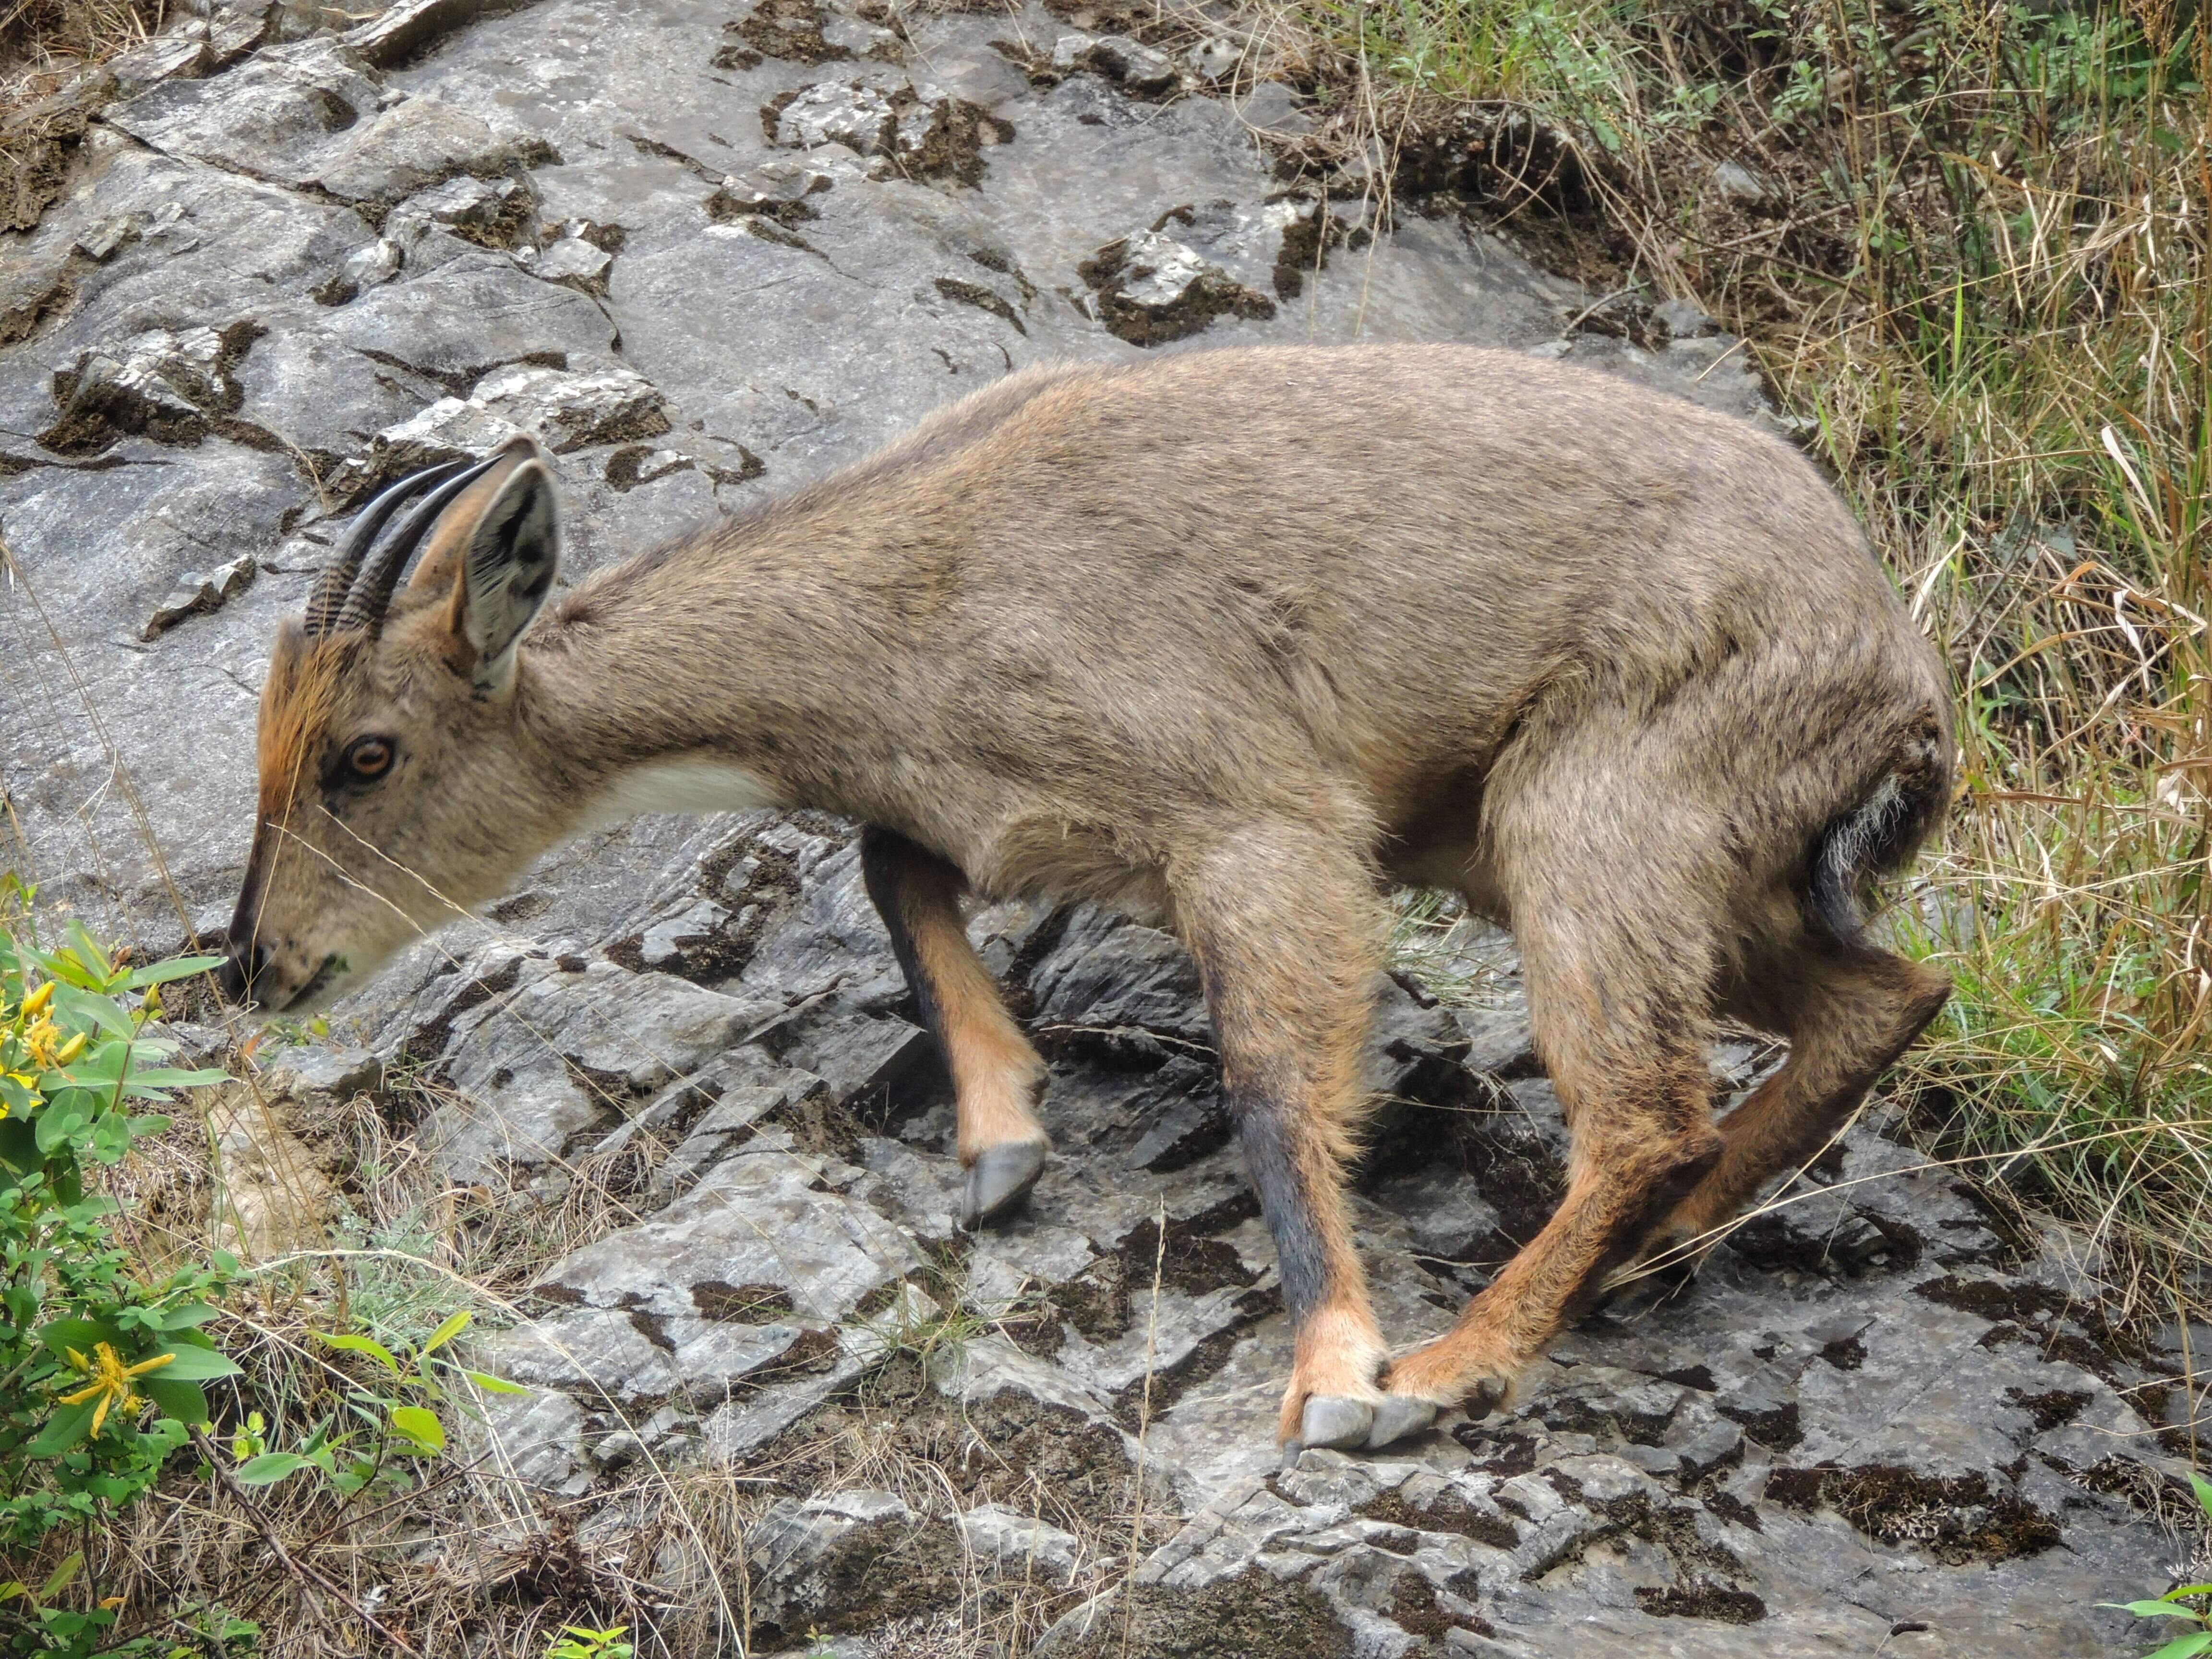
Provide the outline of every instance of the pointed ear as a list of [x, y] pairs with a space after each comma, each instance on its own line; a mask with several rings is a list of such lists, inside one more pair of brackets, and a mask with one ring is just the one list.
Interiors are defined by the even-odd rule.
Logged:
[[553, 477], [541, 453], [534, 453], [509, 471], [465, 534], [459, 551], [459, 570], [453, 589], [451, 617], [453, 633], [473, 684], [480, 689], [502, 692], [512, 679], [516, 645], [551, 589], [558, 567], [558, 514]]

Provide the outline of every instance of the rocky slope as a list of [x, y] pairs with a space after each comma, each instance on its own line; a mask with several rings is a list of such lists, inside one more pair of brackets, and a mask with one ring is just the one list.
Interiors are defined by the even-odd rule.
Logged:
[[[538, 1280], [532, 1318], [487, 1346], [486, 1360], [540, 1390], [496, 1419], [499, 1450], [528, 1486], [586, 1503], [638, 1464], [729, 1463], [767, 1504], [743, 1546], [755, 1645], [774, 1652], [823, 1629], [851, 1655], [935, 1652], [1018, 1590], [1054, 1653], [2079, 1655], [2131, 1652], [2130, 1620], [2092, 1605], [2158, 1589], [2186, 1548], [2163, 1533], [2165, 1358], [2106, 1328], [2090, 1275], [2067, 1248], [2023, 1237], [1870, 1124], [1670, 1302], [1627, 1298], [1569, 1335], [1512, 1414], [1443, 1426], [1376, 1461], [1316, 1452], [1278, 1472], [1267, 1433], [1289, 1351], [1268, 1249], [1223, 1117], [1189, 966], [1163, 934], [1091, 914], [986, 913], [975, 929], [1055, 1067], [1044, 1111], [1060, 1149], [1024, 1215], [974, 1241], [957, 1235], [948, 1094], [860, 889], [846, 828], [824, 822], [659, 819], [593, 837], [555, 858], [484, 924], [420, 948], [270, 1079], [307, 1102], [369, 1091], [451, 1188], [528, 1206], [592, 1187], [614, 1212]], [[158, 950], [223, 921], [250, 828], [252, 703], [275, 619], [297, 606], [343, 513], [399, 469], [531, 428], [559, 453], [574, 575], [862, 453], [927, 410], [1024, 362], [1245, 339], [1462, 339], [1586, 359], [1759, 416], [1741, 354], [1680, 307], [1677, 339], [1647, 350], [1579, 330], [1594, 297], [1546, 277], [1443, 203], [1403, 205], [1387, 234], [1358, 178], [1280, 177], [1268, 142], [1310, 120], [1287, 88], [1245, 78], [1232, 34], [1149, 45], [1109, 5], [980, 10], [549, 0], [520, 9], [407, 0], [342, 34], [299, 31], [290, 8], [228, 5], [125, 60], [46, 215], [0, 255], [0, 528], [12, 553], [3, 785], [42, 898]], [[1372, 1080], [1393, 1101], [1361, 1182], [1360, 1220], [1386, 1329], [1405, 1342], [1437, 1330], [1545, 1213], [1564, 1142], [1498, 939], [1474, 941], [1484, 994], [1457, 1008], [1385, 982]], [[820, 1449], [863, 1417], [937, 1484], [870, 1478]], [[1715, 1062], [1741, 1082], [1766, 1057], [1728, 1049]]]

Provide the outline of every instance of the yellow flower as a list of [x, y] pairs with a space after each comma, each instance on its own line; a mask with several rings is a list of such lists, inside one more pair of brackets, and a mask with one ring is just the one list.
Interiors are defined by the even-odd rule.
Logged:
[[93, 1377], [86, 1388], [60, 1397], [60, 1404], [74, 1406], [98, 1398], [89, 1433], [96, 1439], [111, 1407], [119, 1403], [125, 1417], [132, 1413], [143, 1403], [131, 1388], [132, 1379], [170, 1364], [176, 1355], [167, 1352], [127, 1368], [109, 1342], [100, 1341], [95, 1345], [94, 1359], [88, 1362], [84, 1355], [72, 1348], [65, 1350], [73, 1366]]
[[52, 1070], [64, 1062], [59, 1058], [63, 1040], [62, 1030], [49, 1018], [40, 1018], [22, 1032], [21, 1036], [28, 1066], [41, 1072]]
[[24, 998], [20, 1011], [20, 1017], [26, 1019], [36, 1018], [40, 1015], [51, 1001], [54, 992], [55, 981], [49, 981]]

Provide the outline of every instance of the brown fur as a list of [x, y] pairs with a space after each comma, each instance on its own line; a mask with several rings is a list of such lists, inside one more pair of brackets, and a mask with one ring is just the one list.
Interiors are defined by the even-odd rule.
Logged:
[[[588, 813], [637, 804], [623, 781], [673, 757], [712, 763], [779, 803], [825, 807], [878, 828], [870, 878], [959, 1085], [963, 1158], [1036, 1128], [1034, 1055], [1000, 1007], [958, 924], [959, 892], [1097, 899], [1169, 921], [1194, 951], [1299, 1335], [1283, 1432], [1309, 1394], [1449, 1400], [1509, 1387], [1601, 1275], [1652, 1230], [1704, 1231], [1818, 1144], [1941, 1003], [1940, 980], [1847, 937], [1808, 895], [1837, 829], [1887, 793], [1905, 804], [1866, 862], [1894, 865], [1942, 808], [1950, 778], [1946, 680], [1841, 505], [1796, 453], [1743, 424], [1632, 386], [1506, 354], [1431, 346], [1214, 353], [1012, 376], [855, 468], [605, 574], [541, 615], [503, 682], [488, 683], [459, 637], [461, 549], [496, 478], [458, 504], [378, 640], [281, 641], [264, 714], [264, 819], [304, 846], [270, 861], [258, 836], [238, 930], [268, 945], [272, 1000], [337, 988], [456, 904], [485, 902]], [[1394, 881], [1449, 885], [1519, 933], [1537, 1039], [1573, 1126], [1571, 1188], [1555, 1218], [1443, 1339], [1378, 1374], [1383, 1355], [1345, 1212], [1341, 1177], [1365, 1109], [1356, 1080], [1382, 918], [1377, 887]], [[1722, 1012], [1791, 1037], [1790, 1065], [1717, 1130], [1701, 1043]], [[325, 787], [331, 759], [365, 732], [392, 737], [401, 759], [376, 789]]]
[[983, 1151], [1011, 1142], [1047, 1140], [1032, 1108], [1044, 1081], [1045, 1066], [1005, 1008], [991, 978], [969, 942], [959, 907], [967, 883], [957, 869], [902, 837], [873, 827], [864, 833], [862, 854], [868, 892], [892, 936], [894, 945], [927, 1024], [945, 1053], [958, 1103], [958, 1151], [963, 1165], [972, 1165]]

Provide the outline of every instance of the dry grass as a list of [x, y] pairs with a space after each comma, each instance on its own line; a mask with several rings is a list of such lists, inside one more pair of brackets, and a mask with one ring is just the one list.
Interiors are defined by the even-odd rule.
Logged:
[[[82, 1548], [81, 1594], [119, 1600], [121, 1635], [161, 1634], [195, 1653], [283, 1656], [369, 1651], [541, 1659], [562, 1626], [626, 1626], [640, 1656], [664, 1659], [815, 1646], [763, 1613], [754, 1599], [761, 1526], [777, 1501], [860, 1488], [897, 1494], [925, 1523], [869, 1572], [877, 1601], [822, 1615], [833, 1628], [862, 1630], [880, 1659], [943, 1659], [1026, 1651], [1060, 1612], [1113, 1584], [1177, 1524], [1170, 1505], [1144, 1489], [1111, 1431], [1089, 1431], [1001, 1401], [971, 1412], [939, 1393], [937, 1376], [979, 1340], [1013, 1340], [1036, 1322], [1029, 1294], [989, 1310], [969, 1304], [961, 1260], [950, 1255], [927, 1275], [931, 1299], [907, 1294], [870, 1318], [869, 1368], [792, 1432], [734, 1462], [672, 1442], [595, 1472], [592, 1491], [570, 1498], [530, 1485], [458, 1405], [443, 1412], [456, 1449], [405, 1483], [348, 1501], [311, 1477], [240, 1494], [184, 1467], [107, 1526], [50, 1538], [35, 1559], [10, 1561], [9, 1573], [34, 1580]], [[352, 1330], [412, 1345], [460, 1307], [489, 1327], [537, 1311], [526, 1287], [548, 1262], [638, 1218], [623, 1193], [641, 1190], [657, 1152], [642, 1135], [620, 1171], [587, 1161], [528, 1192], [471, 1202], [430, 1179], [414, 1137], [390, 1126], [466, 1103], [431, 1073], [406, 1073], [349, 1101], [269, 1102], [273, 1113], [304, 1134], [336, 1173], [346, 1207], [326, 1248], [302, 1250], [249, 1272], [209, 1329], [246, 1374], [217, 1398], [219, 1457], [251, 1416], [271, 1449], [296, 1447], [376, 1370], [319, 1340], [320, 1333]], [[222, 1181], [211, 1136], [183, 1112], [173, 1131], [141, 1144], [106, 1179], [125, 1207], [118, 1225], [153, 1274], [205, 1253], [212, 1195]], [[1078, 1540], [1072, 1570], [1006, 1570], [963, 1545], [951, 1518], [982, 1502], [1032, 1518]], [[644, 1429], [653, 1407], [583, 1397], [588, 1446]], [[259, 1626], [252, 1645], [228, 1647], [207, 1633], [234, 1618]], [[275, 1560], [270, 1536], [333, 1589], [306, 1583]]]
[[76, 100], [55, 95], [110, 58], [143, 41], [160, 27], [167, 0], [0, 0], [0, 232], [29, 228], [57, 194], [69, 152], [82, 137], [87, 110]]
[[0, 0], [0, 85], [14, 95], [18, 82], [40, 87], [39, 96], [81, 68], [101, 62], [157, 32], [166, 10], [166, 0]]
[[1689, 295], [1740, 335], [1814, 452], [1831, 465], [1924, 625], [1947, 648], [1961, 694], [1964, 786], [1946, 842], [1892, 921], [1901, 939], [1957, 975], [1960, 994], [1906, 1076], [1934, 1145], [1999, 1165], [2013, 1187], [2124, 1246], [2155, 1315], [2203, 1301], [2212, 1228], [2203, 1204], [2212, 1164], [2212, 645], [2207, 507], [2212, 484], [2212, 304], [2205, 211], [2212, 195], [2212, 19], [2163, 0], [2033, 9], [1976, 0], [1907, 0], [1873, 9], [1814, 0], [1405, 0], [1382, 6], [1304, 0], [1273, 17], [1272, 48], [1314, 78], [1332, 112], [1308, 153], [1383, 152], [1401, 184], [1458, 188], [1610, 297], [1585, 325], [1650, 342], [1649, 302]]

